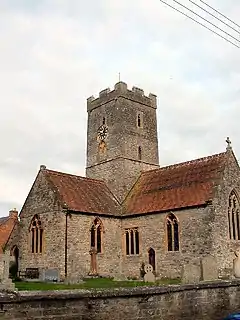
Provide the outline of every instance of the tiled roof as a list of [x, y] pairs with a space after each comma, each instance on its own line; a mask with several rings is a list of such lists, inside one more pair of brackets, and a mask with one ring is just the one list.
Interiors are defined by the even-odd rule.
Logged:
[[50, 170], [44, 170], [46, 176], [48, 180], [53, 186], [58, 193], [60, 200], [62, 204], [66, 203], [68, 209], [79, 212], [92, 213], [106, 214], [110, 214], [114, 215], [118, 213], [119, 209], [119, 205], [116, 199], [104, 182], [100, 180], [96, 180], [79, 176], [68, 174]]
[[125, 200], [124, 205], [124, 214], [137, 214], [153, 212], [158, 212], [172, 210], [187, 207], [202, 205], [207, 201], [212, 199], [213, 191], [215, 184], [220, 178], [225, 166], [226, 152], [203, 158], [161, 168], [151, 171], [143, 172]]
[[7, 222], [8, 217], [0, 217], [0, 225], [4, 223], [6, 220]]
[[9, 217], [4, 217], [0, 218], [0, 255], [3, 251], [4, 247], [6, 244], [13, 229], [15, 225], [18, 221], [18, 219], [13, 217], [11, 217], [7, 216]]

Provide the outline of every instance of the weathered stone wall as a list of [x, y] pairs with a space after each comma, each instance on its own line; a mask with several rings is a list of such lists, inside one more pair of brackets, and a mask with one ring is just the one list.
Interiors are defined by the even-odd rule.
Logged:
[[[122, 158], [118, 158], [111, 161], [107, 161], [92, 167], [88, 169], [88, 176], [95, 179], [105, 180], [109, 188], [117, 198], [121, 202], [134, 184], [139, 176], [141, 171], [145, 171], [158, 168], [158, 165], [150, 165], [142, 161], [132, 160]], [[119, 174], [121, 174], [121, 182], [119, 179]]]
[[[117, 83], [113, 91], [109, 92], [106, 90], [96, 99], [88, 99], [88, 120], [87, 163], [86, 176], [92, 178], [103, 179], [108, 185], [117, 198], [122, 201], [127, 192], [140, 173], [144, 169], [155, 169], [158, 165], [158, 146], [157, 133], [156, 110], [157, 105], [155, 96], [145, 97], [143, 91], [139, 89], [128, 90], [126, 83]], [[97, 141], [97, 131], [103, 121], [104, 116], [108, 130], [108, 134], [105, 141], [106, 145], [104, 152], [99, 151], [99, 141]], [[137, 121], [138, 113], [142, 113], [142, 126], [138, 128]], [[138, 151], [139, 146], [141, 147], [142, 161], [144, 165], [139, 164]]]
[[0, 254], [0, 282], [3, 278], [3, 274], [4, 264], [4, 254]]
[[229, 149], [228, 155], [228, 159], [222, 181], [216, 188], [215, 199], [214, 197], [213, 204], [214, 216], [213, 227], [212, 229], [214, 242], [213, 246], [214, 254], [217, 258], [220, 273], [222, 277], [227, 277], [231, 276], [232, 272], [233, 260], [235, 257], [233, 252], [240, 248], [240, 241], [236, 240], [231, 240], [229, 236], [228, 214], [229, 194], [234, 190], [239, 197], [240, 193], [240, 172], [238, 164], [232, 152]]
[[[240, 247], [239, 241], [229, 239], [228, 220], [228, 197], [233, 188], [238, 194], [240, 187], [239, 168], [233, 155], [229, 152], [229, 165], [225, 170], [222, 183], [217, 182], [215, 198], [212, 203], [205, 207], [174, 211], [179, 222], [180, 242], [180, 252], [167, 252], [166, 225], [166, 219], [167, 213], [159, 213], [134, 217], [100, 217], [104, 227], [103, 238], [103, 252], [97, 255], [98, 271], [101, 275], [119, 277], [123, 275], [127, 277], [139, 277], [141, 262], [148, 263], [148, 248], [154, 248], [156, 256], [156, 272], [158, 277], [169, 277], [173, 278], [182, 276], [183, 266], [189, 263], [201, 264], [201, 259], [209, 255], [216, 259], [217, 263], [218, 275], [224, 277], [231, 277], [234, 256], [232, 252]], [[65, 231], [66, 223], [65, 214], [58, 202], [54, 192], [44, 177], [43, 171], [40, 172], [27, 198], [21, 213], [21, 219], [11, 236], [8, 244], [9, 250], [16, 244], [19, 249], [19, 270], [24, 270], [28, 267], [49, 268], [59, 268], [61, 279], [65, 277]], [[68, 245], [67, 250], [68, 272], [74, 276], [86, 276], [90, 268], [90, 226], [96, 215], [71, 214], [68, 218]], [[31, 251], [29, 227], [34, 214], [39, 214], [44, 231], [44, 249], [42, 254], [33, 254]], [[139, 227], [140, 245], [140, 255], [126, 256], [124, 230], [133, 227]], [[115, 180], [115, 174], [111, 177]]]
[[[68, 274], [74, 278], [88, 275], [90, 268], [90, 256], [89, 252], [91, 248], [90, 235], [90, 230], [94, 221], [97, 216], [91, 215], [75, 214], [71, 214], [71, 216], [68, 220]], [[113, 277], [119, 274], [120, 269], [121, 251], [121, 223], [119, 219], [113, 218], [100, 217], [103, 226], [102, 239], [102, 252], [97, 254], [97, 270], [100, 275], [105, 276], [111, 276]]]
[[[167, 247], [167, 242], [166, 221], [167, 213], [161, 213], [131, 218], [123, 219], [122, 224], [123, 250], [123, 257], [122, 266], [123, 272], [126, 276], [139, 277], [139, 269], [142, 262], [148, 263], [148, 251], [151, 247], [155, 250], [156, 266], [156, 272], [158, 277], [171, 277], [169, 278], [181, 277], [183, 265], [189, 263], [196, 263], [200, 265], [200, 259], [212, 253], [212, 226], [211, 222], [213, 219], [211, 206], [193, 209], [181, 210], [174, 212], [179, 222], [179, 240], [180, 250], [176, 251], [168, 252]], [[125, 242], [124, 229], [133, 228], [138, 226], [140, 241], [140, 254], [127, 256], [125, 253]]]
[[152, 320], [193, 320], [221, 320], [231, 313], [240, 311], [240, 297], [239, 282], [222, 282], [216, 283], [201, 284], [197, 286], [192, 285], [163, 287], [150, 287], [96, 291], [91, 292], [87, 290], [67, 292], [62, 291], [56, 292], [39, 292], [15, 294], [0, 293], [0, 317], [5, 320], [26, 319], [44, 319], [91, 320], [143, 320], [147, 319]]
[[[7, 246], [10, 248], [14, 245], [17, 245], [19, 249], [19, 270], [24, 271], [27, 267], [50, 268], [59, 268], [62, 279], [64, 275], [64, 258], [65, 224], [65, 217], [54, 193], [46, 180], [42, 171], [40, 171], [26, 200], [20, 215], [20, 222], [16, 230], [12, 234]], [[43, 253], [32, 254], [31, 249], [30, 224], [35, 214], [38, 214], [42, 224], [43, 230]]]

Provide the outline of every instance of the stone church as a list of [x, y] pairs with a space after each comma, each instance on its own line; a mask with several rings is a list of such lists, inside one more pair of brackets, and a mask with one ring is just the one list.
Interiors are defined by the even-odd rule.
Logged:
[[49, 269], [58, 269], [62, 281], [70, 276], [81, 278], [90, 274], [123, 278], [139, 278], [142, 263], [151, 264], [157, 277], [177, 278], [182, 276], [183, 266], [187, 264], [200, 264], [205, 257], [212, 257], [216, 263], [218, 277], [227, 278], [232, 274], [233, 253], [240, 244], [239, 206], [240, 176], [239, 167], [228, 138], [226, 151], [221, 153], [182, 163], [163, 167], [159, 164], [156, 114], [157, 100], [154, 94], [145, 95], [142, 89], [134, 87], [130, 91], [124, 82], [118, 82], [112, 91], [106, 89], [100, 92], [98, 98], [90, 97], [87, 101], [88, 123], [86, 177], [53, 171], [42, 164], [20, 213], [20, 222], [15, 227], [9, 239], [9, 248], [17, 246], [19, 254], [18, 261], [19, 270], [23, 271], [28, 268]]

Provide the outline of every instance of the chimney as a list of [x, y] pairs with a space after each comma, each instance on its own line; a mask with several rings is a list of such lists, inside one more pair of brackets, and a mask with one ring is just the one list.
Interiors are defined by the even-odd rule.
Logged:
[[18, 219], [18, 210], [17, 212], [16, 208], [15, 208], [9, 211], [9, 217], [13, 219]]

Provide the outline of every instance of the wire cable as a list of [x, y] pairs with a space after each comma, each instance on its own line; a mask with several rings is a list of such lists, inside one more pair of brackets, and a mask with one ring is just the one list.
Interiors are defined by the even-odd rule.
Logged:
[[207, 6], [222, 16], [231, 22], [235, 25], [240, 28], [240, 26], [232, 20], [230, 19], [219, 11], [215, 9], [209, 5], [205, 2], [201, 0], [198, 1], [200, 1]]
[[176, 0], [172, 0], [176, 3], [189, 11], [194, 14], [198, 17], [202, 19], [213, 26], [221, 31], [235, 40], [240, 43], [240, 40], [236, 38], [216, 25], [203, 17], [197, 13], [190, 9], [186, 6], [182, 4]]
[[219, 18], [217, 17], [213, 14], [208, 11], [193, 1], [191, 0], [188, 1], [190, 2], [202, 10], [210, 15], [224, 24], [239, 34], [240, 34], [240, 32], [236, 29], [230, 25]]
[[228, 42], [235, 46], [235, 47], [240, 48], [240, 46], [239, 46], [233, 42], [229, 40], [225, 37], [213, 30], [208, 27], [200, 22], [196, 20], [190, 16], [188, 15], [176, 8], [166, 2], [162, 0], [158, 0], [160, 1], [171, 8], [187, 17], [188, 18], [192, 20], [198, 24], [202, 26], [212, 32], [216, 35]]

